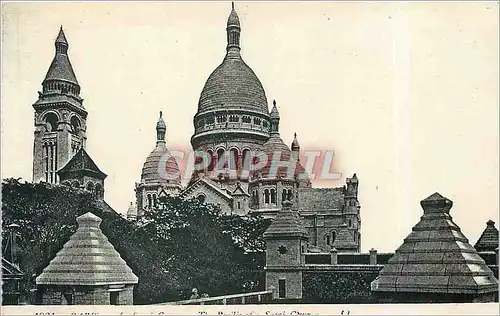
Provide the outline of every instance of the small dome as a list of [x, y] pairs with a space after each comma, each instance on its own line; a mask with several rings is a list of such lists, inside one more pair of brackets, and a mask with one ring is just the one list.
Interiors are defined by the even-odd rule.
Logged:
[[[143, 166], [140, 180], [146, 183], [173, 184], [181, 184], [180, 170], [176, 160], [171, 154], [163, 142], [159, 142], [155, 148], [147, 158]], [[171, 177], [175, 175], [175, 178]]]
[[[283, 141], [277, 133], [273, 133], [269, 139], [263, 146], [263, 150], [267, 157], [268, 161], [265, 167], [255, 172], [256, 175], [260, 174], [266, 177], [270, 173], [275, 153], [280, 153], [281, 155], [279, 159], [275, 163], [278, 161], [288, 161], [291, 159], [292, 153], [290, 149]], [[310, 181], [306, 175], [304, 167], [297, 161], [294, 176], [301, 176], [308, 184]], [[278, 167], [277, 174], [287, 177], [286, 175], [288, 171], [286, 167]]]

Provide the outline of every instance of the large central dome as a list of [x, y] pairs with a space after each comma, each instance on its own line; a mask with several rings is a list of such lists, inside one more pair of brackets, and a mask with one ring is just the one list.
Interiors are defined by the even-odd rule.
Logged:
[[238, 56], [227, 56], [221, 64], [212, 73], [209, 77], [201, 93], [198, 106], [198, 112], [209, 110], [216, 108], [233, 107], [238, 107], [247, 108], [264, 113], [268, 113], [268, 109], [266, 95], [261, 83], [253, 71], [241, 58], [238, 53]]
[[193, 120], [195, 131], [191, 139], [191, 144], [196, 151], [217, 152], [221, 147], [225, 150], [236, 149], [240, 155], [244, 149], [258, 149], [269, 137], [270, 119], [266, 95], [263, 86], [254, 72], [243, 60], [240, 53], [240, 34], [241, 30], [239, 18], [233, 6], [227, 22], [226, 32], [227, 36], [226, 54], [222, 62], [210, 75], [204, 86], [200, 96], [197, 112]]

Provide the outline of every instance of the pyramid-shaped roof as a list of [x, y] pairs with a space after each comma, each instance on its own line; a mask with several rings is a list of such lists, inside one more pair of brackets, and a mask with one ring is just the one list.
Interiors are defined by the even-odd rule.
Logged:
[[92, 159], [82, 146], [77, 152], [66, 164], [66, 165], [59, 170], [58, 173], [62, 174], [70, 172], [82, 172], [82, 171], [91, 173], [98, 178], [102, 179], [106, 178], [107, 175], [100, 170]]
[[356, 243], [354, 241], [353, 237], [350, 232], [349, 232], [346, 224], [344, 223], [338, 231], [337, 230], [335, 241], [334, 239], [333, 247], [338, 250], [356, 250], [358, 247]]
[[264, 233], [263, 237], [266, 239], [280, 238], [285, 237], [290, 237], [307, 238], [307, 233], [299, 216], [298, 212], [291, 209], [291, 202], [285, 201], [283, 203], [282, 210], [279, 211], [276, 216], [273, 220], [268, 228]]
[[36, 279], [37, 285], [90, 285], [88, 286], [119, 284], [134, 284], [138, 283], [138, 278], [127, 265], [126, 263], [101, 231], [99, 227], [102, 219], [89, 212], [77, 218], [79, 226], [76, 232], [72, 235], [70, 239], [57, 254], [56, 256]]
[[436, 193], [421, 201], [421, 205], [424, 210], [424, 214], [392, 257], [380, 272], [378, 278], [371, 283], [372, 291], [397, 292], [408, 292], [412, 293], [419, 292], [461, 294], [478, 294], [498, 291], [498, 281], [474, 248], [470, 245], [458, 226], [454, 223], [449, 213], [453, 203], [448, 199]]
[[487, 221], [487, 226], [478, 240], [474, 247], [478, 252], [491, 251], [495, 251], [495, 249], [499, 247], [499, 230], [495, 226], [495, 222], [491, 220]]

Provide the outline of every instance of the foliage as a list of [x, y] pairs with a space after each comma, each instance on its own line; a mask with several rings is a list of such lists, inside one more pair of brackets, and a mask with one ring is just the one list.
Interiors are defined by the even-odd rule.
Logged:
[[304, 302], [310, 304], [345, 303], [377, 303], [376, 298], [371, 291], [371, 282], [378, 276], [378, 271], [367, 271], [359, 272], [355, 271], [347, 272], [328, 272], [322, 271], [321, 273], [313, 272], [303, 272], [303, 284]]
[[263, 219], [223, 215], [217, 206], [201, 202], [197, 199], [186, 200], [179, 197], [162, 197], [157, 208], [145, 212], [143, 225], [151, 238], [172, 252], [175, 265], [178, 269], [178, 275], [183, 276], [181, 283], [187, 286], [186, 291], [193, 287], [198, 288], [200, 292], [207, 292], [210, 296], [256, 290], [263, 286], [262, 280], [247, 280], [255, 271], [263, 268], [263, 256], [255, 256], [255, 252], [264, 254], [262, 234], [266, 227], [266, 223]]
[[10, 224], [16, 224], [16, 261], [25, 274], [20, 290], [26, 294], [35, 287], [35, 276], [39, 275], [77, 228], [76, 217], [89, 211], [102, 218], [101, 229], [115, 248], [139, 278], [139, 283], [134, 289], [134, 304], [146, 304], [187, 298], [192, 287], [196, 287], [212, 296], [247, 291], [260, 290], [263, 285], [264, 245], [262, 234], [269, 223], [259, 218], [254, 218], [222, 215], [217, 207], [194, 200], [184, 200], [178, 197], [164, 198], [156, 210], [149, 211], [140, 225], [127, 221], [102, 201], [96, 201], [85, 191], [57, 185], [22, 183], [15, 179], [5, 179], [2, 184], [2, 233], [4, 250]]

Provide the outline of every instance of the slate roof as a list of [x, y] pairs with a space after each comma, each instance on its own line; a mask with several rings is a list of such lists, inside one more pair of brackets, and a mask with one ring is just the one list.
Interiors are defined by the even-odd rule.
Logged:
[[421, 205], [424, 210], [424, 214], [392, 257], [380, 272], [379, 276], [371, 284], [373, 291], [394, 292], [408, 292], [413, 293], [417, 292], [463, 294], [478, 294], [498, 291], [498, 283], [492, 272], [470, 244], [457, 225], [453, 221], [449, 213], [453, 202], [437, 193], [436, 193], [421, 201]]
[[101, 231], [99, 227], [101, 219], [90, 212], [76, 218], [79, 226], [76, 232], [72, 235], [70, 239], [57, 254], [56, 256], [36, 279], [37, 285], [88, 285], [92, 286], [118, 284], [138, 284], [138, 278], [127, 265], [126, 263]]
[[82, 146], [77, 152], [66, 164], [66, 165], [57, 171], [58, 174], [63, 174], [73, 172], [88, 172], [93, 174], [100, 179], [104, 179], [108, 176], [99, 169], [95, 163]]
[[291, 209], [291, 203], [287, 201], [283, 203], [282, 209], [278, 212], [276, 216], [272, 221], [268, 229], [264, 233], [263, 237], [266, 239], [280, 238], [287, 237], [292, 237], [307, 238], [307, 232], [304, 227], [299, 215], [297, 211]]
[[478, 252], [489, 251], [495, 251], [495, 249], [499, 247], [499, 230], [495, 226], [495, 222], [491, 220], [487, 221], [487, 226], [480, 237], [476, 243], [474, 247]]
[[299, 198], [298, 205], [299, 209], [304, 210], [339, 210], [343, 209], [344, 205], [344, 191], [343, 187], [333, 188], [313, 188], [305, 187], [303, 188], [299, 188]]
[[51, 80], [62, 80], [73, 83], [78, 85], [78, 82], [67, 53], [67, 50], [69, 46], [64, 33], [62, 27], [61, 27], [57, 38], [55, 42], [56, 48], [56, 53], [50, 66], [45, 77], [44, 81]]
[[348, 231], [347, 224], [344, 223], [341, 227], [336, 233], [336, 237], [332, 246], [336, 249], [339, 250], [355, 250], [359, 247], [358, 246], [354, 241], [354, 239], [350, 232]]

